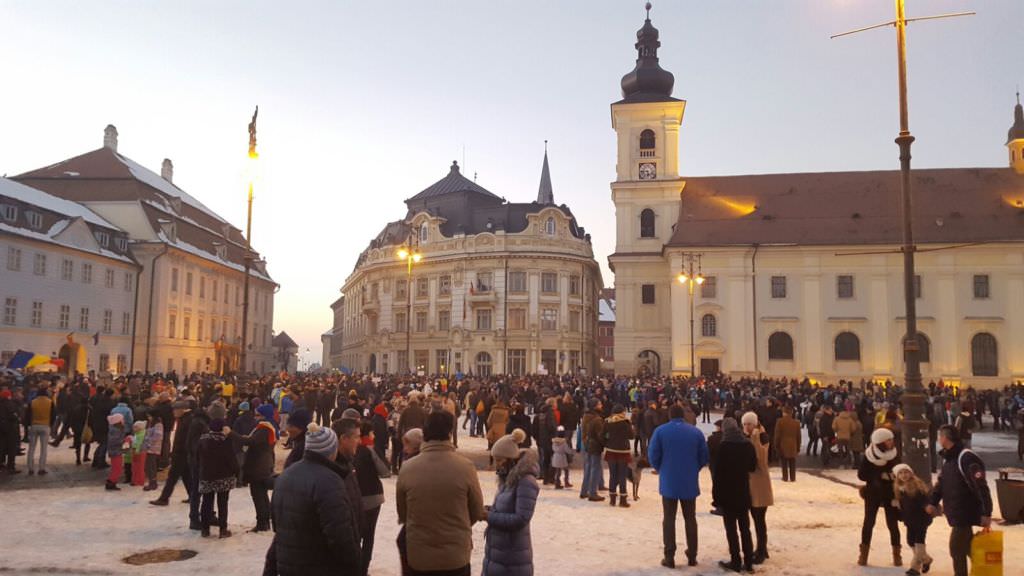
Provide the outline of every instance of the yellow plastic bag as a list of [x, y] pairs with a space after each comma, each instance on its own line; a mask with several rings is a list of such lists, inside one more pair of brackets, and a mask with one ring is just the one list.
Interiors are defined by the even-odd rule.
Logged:
[[1003, 532], [994, 530], [987, 533], [980, 532], [975, 535], [971, 544], [971, 576], [1003, 576]]

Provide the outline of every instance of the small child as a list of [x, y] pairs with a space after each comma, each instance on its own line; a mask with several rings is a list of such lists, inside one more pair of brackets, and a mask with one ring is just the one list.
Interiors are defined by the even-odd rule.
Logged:
[[564, 488], [571, 488], [574, 486], [569, 482], [570, 469], [569, 468], [573, 454], [573, 450], [565, 438], [566, 433], [563, 426], [558, 426], [556, 433], [556, 437], [552, 439], [552, 450], [551, 465], [555, 470], [555, 489], [559, 490], [563, 489], [562, 476], [564, 470]]
[[917, 477], [909, 466], [901, 463], [893, 467], [894, 481], [895, 503], [900, 510], [901, 519], [906, 525], [906, 540], [914, 552], [910, 568], [904, 573], [908, 576], [918, 576], [929, 571], [933, 559], [927, 554], [925, 543], [927, 530], [932, 521], [932, 517], [927, 513], [926, 508], [928, 504], [929, 489], [921, 479]]
[[131, 437], [131, 467], [128, 469], [132, 486], [145, 486], [145, 466], [147, 458], [147, 453], [144, 448], [144, 441], [146, 433], [146, 422], [140, 420], [133, 423], [133, 433]]
[[121, 490], [117, 485], [118, 481], [121, 477], [123, 471], [125, 432], [124, 418], [122, 414], [118, 413], [114, 413], [107, 416], [109, 427], [107, 442], [107, 448], [110, 461], [110, 472], [107, 478], [105, 486], [107, 490]]
[[148, 415], [147, 420], [148, 420], [143, 442], [143, 450], [146, 454], [145, 467], [145, 474], [147, 482], [144, 491], [156, 490], [157, 486], [157, 475], [158, 463], [161, 452], [163, 435], [164, 435], [163, 425], [159, 415], [151, 411]]

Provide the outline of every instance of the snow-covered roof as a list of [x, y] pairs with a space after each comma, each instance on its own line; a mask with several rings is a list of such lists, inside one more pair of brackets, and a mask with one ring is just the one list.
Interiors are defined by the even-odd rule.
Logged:
[[[244, 266], [233, 261], [227, 260], [184, 241], [179, 237], [176, 241], [172, 241], [162, 230], [157, 233], [158, 240], [173, 247], [207, 260], [227, 267], [240, 272], [244, 272]], [[267, 275], [263, 273], [255, 266], [250, 266], [249, 273], [253, 276], [269, 282], [275, 281]]]
[[118, 228], [83, 205], [72, 201], [66, 200], [6, 178], [0, 178], [0, 196], [4, 196], [60, 214], [71, 217], [80, 217], [89, 223], [116, 230]]
[[13, 226], [0, 221], [0, 233], [8, 233], [32, 240], [42, 241], [72, 249], [91, 253], [130, 264], [136, 264], [131, 258], [103, 248], [93, 249], [86, 248], [81, 245], [68, 242], [58, 237], [73, 221], [61, 220], [56, 223], [46, 232], [30, 230], [26, 228]]
[[159, 175], [130, 159], [120, 154], [115, 154], [116, 158], [127, 166], [133, 177], [169, 196], [181, 198], [184, 202], [200, 210], [221, 222], [227, 223], [222, 218], [198, 200]]
[[615, 309], [615, 301], [609, 299], [601, 298], [599, 301], [599, 322], [615, 322], [616, 318]]

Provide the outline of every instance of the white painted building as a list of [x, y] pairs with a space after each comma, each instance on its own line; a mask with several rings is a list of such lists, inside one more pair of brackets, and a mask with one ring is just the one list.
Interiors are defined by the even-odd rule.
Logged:
[[[637, 68], [622, 79], [623, 100], [612, 104], [612, 122], [618, 141], [617, 179], [611, 185], [616, 211], [616, 251], [608, 258], [616, 277], [615, 368], [621, 372], [650, 371], [679, 374], [723, 372], [738, 375], [807, 376], [826, 383], [842, 379], [903, 379], [902, 340], [905, 331], [899, 171], [849, 172], [708, 177], [683, 177], [678, 174], [678, 137], [686, 102], [672, 97], [673, 76], [657, 64], [658, 33], [648, 20], [639, 33]], [[1024, 378], [1024, 111], [1018, 101], [1007, 143], [1010, 167], [913, 170], [915, 238], [920, 250], [916, 257], [918, 326], [924, 350], [923, 378], [986, 387], [999, 386]], [[688, 266], [688, 257], [706, 281], [700, 285], [675, 281]]]
[[0, 178], [0, 283], [0, 302], [3, 306], [0, 322], [0, 365], [5, 365], [19, 349], [46, 356], [63, 357], [68, 365], [82, 372], [123, 374], [128, 370], [131, 356], [138, 268], [130, 253], [127, 236], [114, 225], [82, 205], [62, 199], [5, 178]]
[[[265, 262], [248, 246], [242, 232], [173, 183], [173, 164], [164, 159], [160, 176], [117, 152], [117, 131], [112, 125], [106, 128], [103, 148], [15, 177], [17, 181], [82, 205], [128, 234], [131, 255], [141, 268], [139, 276], [132, 370], [181, 373], [234, 371], [240, 367], [242, 331], [248, 331], [247, 371], [265, 372], [274, 368], [274, 353], [272, 345], [275, 283], [268, 275]], [[244, 267], [247, 258], [251, 261], [248, 327], [243, 327]]]

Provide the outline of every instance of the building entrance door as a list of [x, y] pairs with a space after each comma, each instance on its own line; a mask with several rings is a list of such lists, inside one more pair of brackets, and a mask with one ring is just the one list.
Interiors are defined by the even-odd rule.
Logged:
[[714, 358], [700, 358], [700, 375], [706, 377], [716, 376], [719, 372], [719, 360]]

